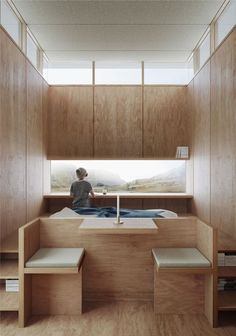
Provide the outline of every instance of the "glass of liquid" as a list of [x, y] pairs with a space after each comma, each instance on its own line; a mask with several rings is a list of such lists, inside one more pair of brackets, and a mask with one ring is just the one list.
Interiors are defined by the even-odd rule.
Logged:
[[107, 189], [105, 188], [104, 187], [102, 191], [103, 195], [106, 195], [107, 193]]

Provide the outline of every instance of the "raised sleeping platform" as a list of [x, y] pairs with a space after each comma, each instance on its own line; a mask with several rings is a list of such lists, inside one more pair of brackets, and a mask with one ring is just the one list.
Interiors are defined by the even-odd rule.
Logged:
[[[21, 325], [24, 325], [31, 314], [73, 314], [74, 309], [78, 304], [78, 294], [72, 274], [31, 274], [27, 273], [26, 262], [41, 248], [82, 248], [86, 251], [83, 266], [83, 304], [87, 301], [102, 301], [125, 300], [154, 301], [154, 264], [152, 254], [152, 249], [161, 248], [198, 248], [200, 243], [202, 254], [210, 261], [211, 274], [215, 267], [215, 260], [213, 260], [213, 251], [217, 251], [215, 231], [207, 225], [203, 223], [193, 216], [186, 217], [131, 219], [126, 218], [124, 223], [128, 224], [128, 231], [121, 225], [113, 225], [114, 218], [89, 218], [85, 219], [76, 217], [72, 218], [39, 218], [20, 228], [20, 271], [23, 291], [21, 291], [21, 307], [24, 307], [24, 311], [21, 315]], [[201, 273], [196, 276], [196, 287], [204, 281], [205, 275]], [[204, 312], [202, 295], [198, 303], [197, 312]], [[92, 227], [88, 230], [88, 226], [93, 223], [102, 227]], [[212, 280], [209, 284], [209, 294], [212, 290]]]
[[[50, 218], [104, 218], [109, 217], [107, 218], [112, 218], [116, 217], [117, 213], [116, 207], [111, 207], [89, 208], [80, 208], [76, 210], [72, 210], [71, 208], [65, 207], [63, 209], [51, 215], [50, 214]], [[120, 216], [124, 218], [173, 218], [178, 217], [177, 213], [169, 210], [163, 209], [147, 209], [149, 210], [120, 209]]]

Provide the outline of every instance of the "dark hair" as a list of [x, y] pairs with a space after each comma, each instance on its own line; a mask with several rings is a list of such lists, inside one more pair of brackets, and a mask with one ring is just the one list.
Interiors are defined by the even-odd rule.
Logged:
[[76, 169], [76, 173], [79, 178], [83, 178], [87, 176], [88, 176], [88, 174], [86, 170], [87, 169], [85, 169], [81, 167], [81, 168]]

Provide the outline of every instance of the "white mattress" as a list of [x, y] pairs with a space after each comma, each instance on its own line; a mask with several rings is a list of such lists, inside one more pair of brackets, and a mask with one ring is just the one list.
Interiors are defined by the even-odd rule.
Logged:
[[[75, 212], [71, 209], [67, 207], [64, 208], [58, 212], [55, 213], [50, 216], [52, 218], [96, 218], [96, 215], [80, 215]], [[160, 214], [165, 218], [169, 218], [178, 217], [178, 216], [176, 213], [169, 210], [161, 209], [148, 209], [148, 211], [164, 211]]]

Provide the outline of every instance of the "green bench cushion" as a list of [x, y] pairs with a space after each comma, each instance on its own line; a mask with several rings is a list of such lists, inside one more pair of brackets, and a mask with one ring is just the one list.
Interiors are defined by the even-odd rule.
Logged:
[[83, 257], [85, 251], [84, 248], [40, 248], [26, 263], [26, 267], [35, 268], [64, 268], [79, 267]]
[[159, 268], [204, 268], [211, 267], [211, 263], [198, 249], [194, 248], [156, 248], [152, 250], [152, 252], [155, 260]]

